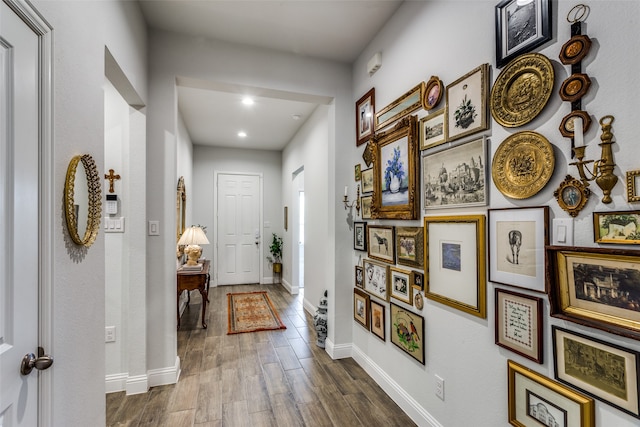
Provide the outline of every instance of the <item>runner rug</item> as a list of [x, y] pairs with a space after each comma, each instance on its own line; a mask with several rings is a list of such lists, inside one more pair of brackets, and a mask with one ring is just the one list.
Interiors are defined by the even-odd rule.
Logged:
[[228, 334], [233, 334], [269, 330], [286, 329], [266, 291], [256, 291], [258, 292], [235, 293], [228, 293]]

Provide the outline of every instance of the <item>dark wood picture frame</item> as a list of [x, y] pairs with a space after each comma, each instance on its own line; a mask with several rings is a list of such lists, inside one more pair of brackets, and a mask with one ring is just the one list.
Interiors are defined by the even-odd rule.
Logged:
[[361, 221], [354, 221], [354, 241], [353, 245], [355, 250], [363, 251], [367, 251], [368, 247], [367, 240], [367, 222]]
[[375, 88], [372, 88], [357, 101], [355, 105], [356, 113], [356, 146], [359, 146], [369, 141], [373, 135], [375, 130], [374, 124], [375, 114]]
[[386, 342], [386, 325], [385, 306], [372, 299], [370, 301], [370, 331], [384, 342]]
[[354, 288], [354, 297], [353, 310], [354, 320], [369, 331], [369, 325], [370, 315], [369, 311], [370, 307], [370, 295], [360, 289]]
[[539, 364], [543, 363], [543, 299], [501, 288], [495, 288], [495, 344], [510, 350]]

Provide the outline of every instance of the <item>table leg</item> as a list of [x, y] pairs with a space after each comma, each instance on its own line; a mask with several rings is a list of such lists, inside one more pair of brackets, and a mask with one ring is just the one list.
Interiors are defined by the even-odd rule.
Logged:
[[207, 329], [207, 325], [205, 322], [205, 317], [206, 307], [208, 300], [208, 294], [207, 290], [204, 287], [200, 289], [200, 291], [202, 299], [202, 325], [203, 329]]
[[177, 300], [176, 298], [177, 304], [177, 328], [179, 331], [180, 327], [180, 318], [179, 303], [181, 291], [178, 291], [177, 294]]

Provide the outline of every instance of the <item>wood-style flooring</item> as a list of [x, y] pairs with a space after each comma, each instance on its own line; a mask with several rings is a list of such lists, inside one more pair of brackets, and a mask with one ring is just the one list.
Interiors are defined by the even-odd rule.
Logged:
[[[127, 396], [122, 392], [106, 394], [106, 426], [155, 427], [276, 426], [415, 426], [412, 421], [365, 372], [353, 359], [332, 360], [325, 351], [316, 345], [316, 335], [311, 316], [303, 310], [303, 294], [291, 295], [279, 285], [261, 285], [224, 286], [210, 289], [206, 315], [208, 330], [201, 329], [200, 318], [201, 300], [198, 292], [192, 292], [190, 305], [184, 311], [178, 336], [178, 354], [181, 360], [181, 375], [177, 384], [150, 388], [149, 393]], [[283, 330], [227, 335], [226, 294], [230, 292], [243, 292], [266, 289], [287, 328]]]

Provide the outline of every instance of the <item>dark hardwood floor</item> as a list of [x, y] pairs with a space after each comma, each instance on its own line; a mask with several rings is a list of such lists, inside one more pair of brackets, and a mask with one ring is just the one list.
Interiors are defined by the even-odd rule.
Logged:
[[[191, 293], [191, 303], [186, 309], [181, 320], [182, 325], [178, 335], [178, 353], [181, 359], [182, 371], [178, 384], [154, 387], [146, 394], [127, 396], [122, 392], [107, 394], [106, 399], [107, 426], [153, 427], [229, 426], [411, 426], [415, 425], [353, 359], [332, 360], [317, 344], [311, 316], [303, 310], [303, 295], [289, 295], [281, 286], [277, 285], [248, 285], [211, 288], [206, 314], [208, 329], [203, 331], [200, 322], [201, 299], [197, 291]], [[227, 335], [226, 293], [267, 290], [287, 329], [283, 330]]]

